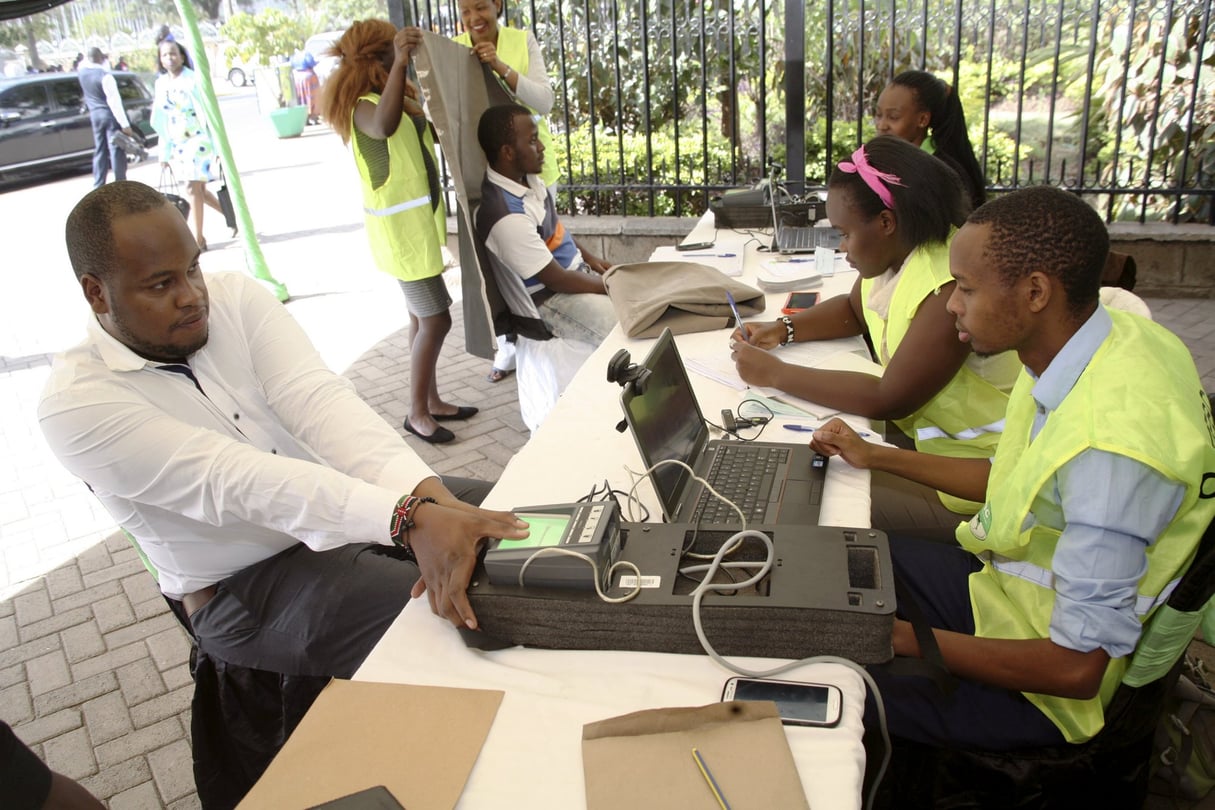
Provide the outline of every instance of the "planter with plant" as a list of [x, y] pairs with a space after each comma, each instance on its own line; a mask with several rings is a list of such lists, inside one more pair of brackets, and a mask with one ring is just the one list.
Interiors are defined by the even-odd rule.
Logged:
[[303, 132], [307, 119], [307, 107], [298, 103], [287, 55], [294, 51], [303, 41], [307, 32], [303, 23], [275, 9], [269, 9], [254, 15], [239, 13], [234, 15], [223, 25], [222, 32], [232, 43], [227, 52], [229, 59], [238, 57], [247, 64], [260, 65], [254, 69], [259, 110], [267, 116], [280, 138], [298, 136]]

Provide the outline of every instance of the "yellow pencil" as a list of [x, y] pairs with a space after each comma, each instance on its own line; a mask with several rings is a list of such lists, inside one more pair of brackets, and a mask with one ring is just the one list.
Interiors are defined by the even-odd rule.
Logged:
[[702, 756], [696, 747], [692, 747], [691, 751], [698, 768], [703, 776], [719, 806], [723, 810], [731, 810], [729, 804], [726, 800]]

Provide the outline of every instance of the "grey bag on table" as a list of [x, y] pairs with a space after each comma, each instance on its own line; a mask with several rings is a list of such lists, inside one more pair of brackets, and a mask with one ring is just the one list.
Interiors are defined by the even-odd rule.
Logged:
[[604, 281], [622, 329], [628, 337], [656, 338], [667, 327], [675, 334], [717, 330], [733, 325], [734, 317], [726, 296], [727, 290], [734, 298], [743, 317], [761, 314], [765, 307], [764, 294], [759, 290], [725, 275], [715, 268], [691, 262], [666, 261], [630, 263], [613, 266], [604, 275]]

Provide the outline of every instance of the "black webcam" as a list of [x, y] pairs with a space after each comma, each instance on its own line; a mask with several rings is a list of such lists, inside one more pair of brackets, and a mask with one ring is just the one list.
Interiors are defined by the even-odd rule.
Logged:
[[624, 349], [619, 349], [608, 362], [607, 373], [607, 381], [618, 383], [622, 388], [632, 385], [635, 394], [640, 395], [644, 394], [651, 374], [650, 370], [639, 365], [631, 363], [630, 353]]

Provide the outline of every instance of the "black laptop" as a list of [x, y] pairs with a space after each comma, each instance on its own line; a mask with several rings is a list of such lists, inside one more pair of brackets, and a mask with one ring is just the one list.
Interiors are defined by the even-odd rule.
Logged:
[[791, 226], [783, 224], [780, 210], [777, 204], [775, 193], [770, 193], [769, 198], [772, 210], [774, 233], [773, 251], [784, 254], [813, 253], [819, 247], [837, 249], [841, 241], [840, 232], [832, 227], [817, 227], [812, 224], [803, 226]]
[[[670, 330], [664, 330], [642, 366], [650, 372], [641, 392], [634, 383], [626, 386], [622, 395], [622, 407], [647, 469], [662, 459], [680, 459], [721, 493], [741, 507], [749, 524], [817, 525], [827, 460], [801, 444], [712, 440]], [[667, 522], [739, 525], [738, 513], [707, 492], [678, 465], [663, 465], [649, 474], [660, 501]]]

